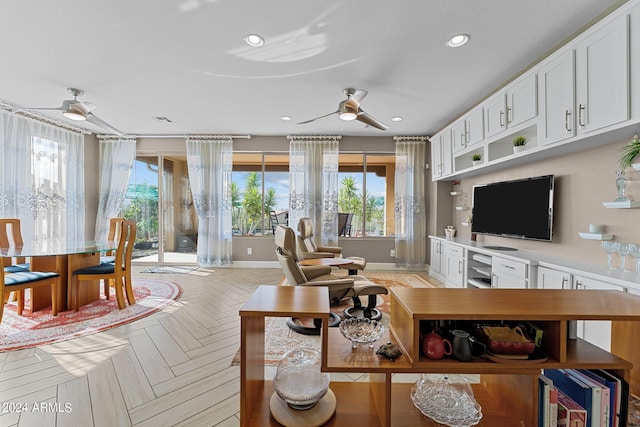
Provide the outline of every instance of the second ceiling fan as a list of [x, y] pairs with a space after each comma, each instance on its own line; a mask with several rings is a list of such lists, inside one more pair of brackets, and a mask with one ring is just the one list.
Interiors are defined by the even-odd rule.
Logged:
[[309, 123], [321, 118], [329, 116], [337, 113], [341, 119], [346, 121], [357, 120], [375, 128], [382, 130], [387, 130], [388, 126], [363, 111], [360, 107], [361, 102], [368, 93], [366, 90], [350, 88], [345, 88], [343, 92], [347, 98], [339, 103], [339, 108], [335, 111], [297, 124], [304, 124]]

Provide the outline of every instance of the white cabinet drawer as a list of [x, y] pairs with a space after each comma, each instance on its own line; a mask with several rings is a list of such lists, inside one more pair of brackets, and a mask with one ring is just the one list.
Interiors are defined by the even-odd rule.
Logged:
[[464, 249], [460, 246], [454, 245], [447, 245], [447, 255], [457, 257], [463, 257], [464, 253]]
[[499, 275], [507, 275], [514, 276], [518, 278], [527, 279], [527, 265], [523, 263], [508, 259], [501, 258], [493, 256], [492, 261], [492, 272], [493, 272]]

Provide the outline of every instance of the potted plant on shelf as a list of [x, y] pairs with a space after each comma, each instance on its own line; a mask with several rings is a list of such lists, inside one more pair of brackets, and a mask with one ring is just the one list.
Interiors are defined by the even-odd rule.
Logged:
[[478, 165], [481, 164], [481, 154], [477, 153], [475, 153], [471, 155], [473, 167]]
[[514, 153], [518, 153], [524, 150], [524, 148], [527, 142], [527, 137], [520, 135], [521, 136], [516, 136], [513, 141], [513, 147]]
[[619, 160], [620, 167], [621, 171], [625, 171], [628, 168], [632, 166], [636, 169], [640, 169], [640, 163], [634, 163], [634, 159], [640, 155], [640, 137], [635, 133], [633, 140], [626, 145], [622, 147], [621, 152], [621, 156]]

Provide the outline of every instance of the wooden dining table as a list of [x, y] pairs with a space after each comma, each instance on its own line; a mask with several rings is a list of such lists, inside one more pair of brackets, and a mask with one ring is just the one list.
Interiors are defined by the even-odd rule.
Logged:
[[[30, 257], [30, 267], [32, 271], [51, 271], [60, 274], [60, 283], [58, 295], [58, 306], [62, 312], [71, 306], [68, 300], [70, 296], [70, 283], [73, 271], [100, 263], [100, 254], [109, 251], [115, 251], [118, 242], [110, 241], [87, 241], [75, 242], [53, 241], [41, 241], [18, 247], [0, 247], [0, 257]], [[100, 298], [100, 279], [93, 281], [83, 281], [83, 286], [79, 287], [78, 302], [79, 306], [87, 304]], [[36, 311], [51, 305], [51, 291], [48, 285], [31, 289], [31, 311]]]

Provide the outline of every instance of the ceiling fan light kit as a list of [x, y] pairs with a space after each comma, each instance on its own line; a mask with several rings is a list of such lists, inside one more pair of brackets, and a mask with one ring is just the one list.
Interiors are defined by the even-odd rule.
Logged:
[[300, 124], [304, 124], [312, 122], [318, 119], [326, 117], [337, 113], [340, 120], [349, 121], [358, 120], [369, 126], [382, 130], [387, 130], [388, 126], [364, 112], [360, 107], [360, 103], [368, 93], [366, 90], [350, 88], [345, 88], [343, 92], [347, 99], [340, 102], [337, 110], [333, 112], [308, 120], [297, 123]]
[[86, 116], [81, 113], [77, 113], [72, 111], [65, 111], [61, 114], [63, 114], [63, 116], [71, 120], [80, 121], [84, 121], [86, 120]]

